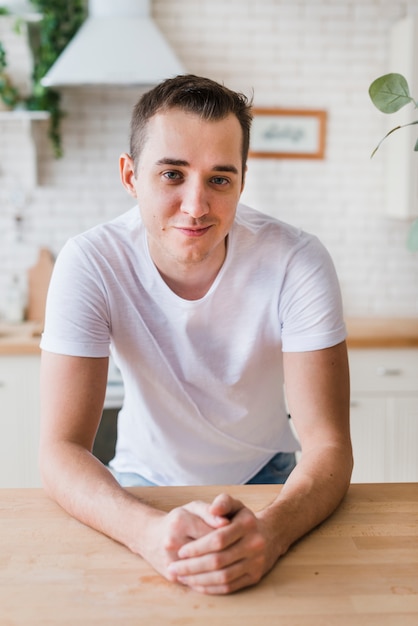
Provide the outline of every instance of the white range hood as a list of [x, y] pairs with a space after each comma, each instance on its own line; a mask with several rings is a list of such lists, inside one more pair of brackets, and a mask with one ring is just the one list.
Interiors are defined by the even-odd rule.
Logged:
[[89, 14], [87, 19], [42, 80], [42, 84], [47, 87], [109, 85], [154, 85], [162, 80], [186, 72], [150, 16], [150, 0], [89, 0]]

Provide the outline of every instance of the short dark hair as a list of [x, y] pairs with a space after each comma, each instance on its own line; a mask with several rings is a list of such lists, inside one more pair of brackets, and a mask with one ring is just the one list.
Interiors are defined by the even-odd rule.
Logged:
[[177, 108], [200, 115], [204, 120], [220, 120], [232, 113], [238, 118], [242, 131], [242, 166], [244, 175], [248, 156], [252, 115], [252, 103], [244, 94], [233, 91], [218, 83], [208, 78], [188, 74], [178, 76], [164, 81], [143, 95], [134, 107], [131, 120], [130, 153], [136, 169], [141, 150], [146, 140], [147, 125], [150, 119], [156, 114], [173, 108]]

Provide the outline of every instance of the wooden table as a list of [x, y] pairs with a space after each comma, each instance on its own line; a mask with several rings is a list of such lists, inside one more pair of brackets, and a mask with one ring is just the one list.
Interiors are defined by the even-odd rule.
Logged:
[[[59, 626], [63, 625], [138, 626], [180, 625], [259, 626], [269, 625], [294, 626], [418, 626], [418, 484], [368, 485], [352, 485], [343, 503], [333, 516], [292, 548], [257, 586], [229, 596], [206, 596], [166, 581], [141, 559], [122, 546], [72, 519], [39, 489], [0, 489], [0, 626]], [[279, 486], [244, 486], [239, 487], [135, 488], [130, 491], [140, 494], [166, 510], [196, 498], [210, 501], [217, 492], [226, 491], [240, 498], [256, 511], [272, 500]]]

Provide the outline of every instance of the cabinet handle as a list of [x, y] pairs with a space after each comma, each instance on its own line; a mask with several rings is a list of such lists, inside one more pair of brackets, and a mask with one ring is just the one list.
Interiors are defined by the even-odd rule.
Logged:
[[402, 369], [398, 368], [392, 368], [384, 366], [381, 366], [377, 368], [377, 375], [382, 377], [389, 376], [398, 376], [402, 374]]

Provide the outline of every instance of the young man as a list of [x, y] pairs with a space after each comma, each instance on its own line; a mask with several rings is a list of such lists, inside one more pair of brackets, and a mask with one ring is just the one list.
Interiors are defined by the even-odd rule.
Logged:
[[[59, 255], [49, 291], [45, 331], [42, 340], [42, 420], [40, 458], [45, 488], [69, 513], [138, 553], [166, 578], [205, 593], [224, 594], [257, 583], [291, 544], [331, 514], [344, 496], [350, 480], [352, 461], [349, 427], [349, 388], [345, 333], [339, 288], [330, 257], [315, 237], [239, 204], [245, 177], [252, 109], [246, 98], [206, 78], [180, 76], [163, 82], [142, 97], [133, 112], [130, 153], [120, 157], [121, 182], [138, 203], [132, 210], [69, 241]], [[212, 503], [192, 502], [167, 514], [130, 495], [121, 485], [159, 485], [282, 482], [290, 475], [275, 501], [256, 515], [222, 490]], [[109, 471], [91, 453], [102, 410], [106, 387], [109, 346], [125, 380], [125, 401], [119, 417], [117, 450]], [[283, 389], [285, 383], [287, 403], [303, 450], [296, 468], [293, 460], [298, 444], [290, 429]]]

